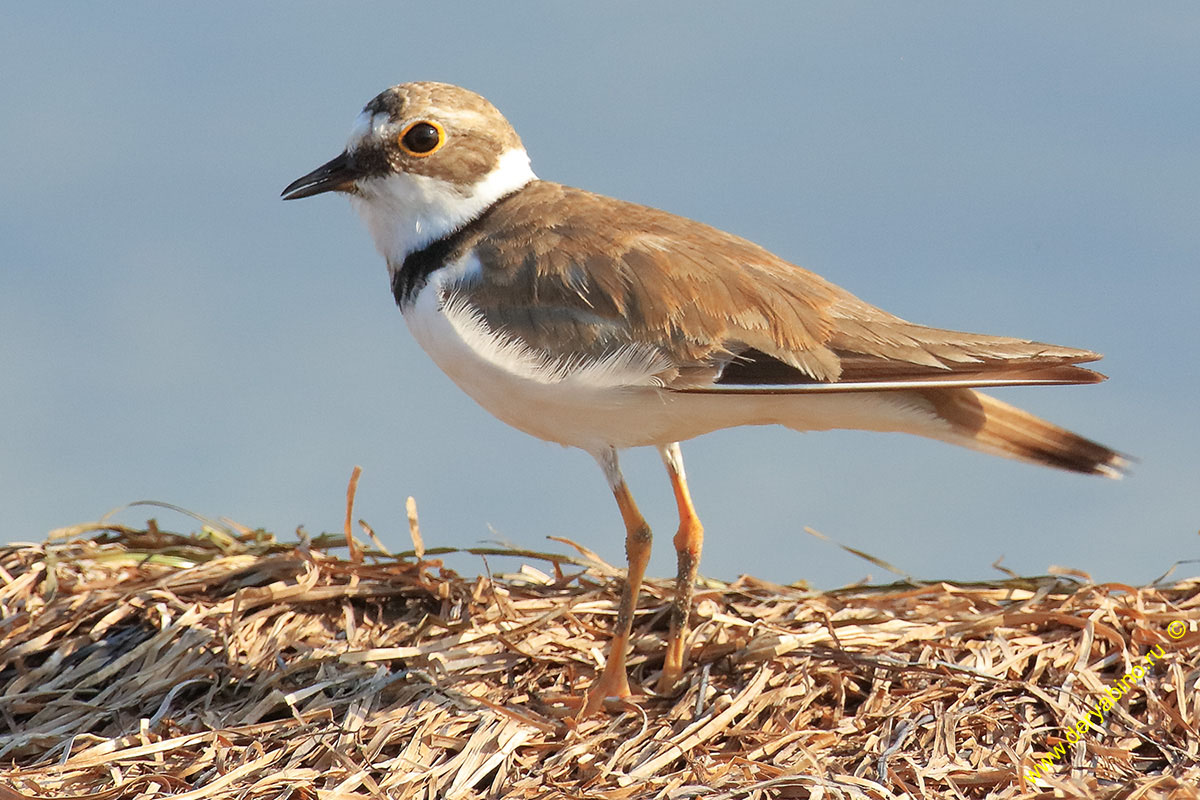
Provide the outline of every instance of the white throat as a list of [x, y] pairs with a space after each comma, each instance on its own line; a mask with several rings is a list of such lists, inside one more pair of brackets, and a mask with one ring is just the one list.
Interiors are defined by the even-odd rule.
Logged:
[[408, 254], [457, 230], [475, 218], [500, 198], [522, 187], [536, 178], [530, 167], [529, 158], [524, 148], [516, 148], [503, 154], [492, 171], [471, 187], [467, 193], [443, 180], [425, 176], [399, 173], [363, 181], [358, 184], [358, 193], [350, 195], [351, 204], [364, 220], [379, 252], [386, 259], [391, 270], [398, 270]]

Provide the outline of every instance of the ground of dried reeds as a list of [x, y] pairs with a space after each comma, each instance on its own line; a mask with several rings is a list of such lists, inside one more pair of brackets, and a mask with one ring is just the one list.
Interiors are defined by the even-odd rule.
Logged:
[[[185, 537], [148, 525], [144, 530], [106, 524], [68, 530], [47, 542], [0, 547], [0, 800], [24, 797], [329, 798], [481, 798], [1194, 797], [1199, 777], [1200, 584], [1097, 585], [1078, 575], [1006, 580], [992, 585], [937, 583], [819, 592], [743, 578], [731, 584], [709, 582], [698, 592], [688, 685], [677, 698], [650, 693], [660, 661], [671, 584], [649, 581], [637, 616], [632, 675], [647, 694], [604, 715], [576, 722], [564, 697], [580, 693], [598, 672], [619, 589], [620, 572], [584, 551], [565, 556], [525, 553], [526, 566], [512, 576], [465, 579], [441, 567], [433, 551], [399, 557], [357, 546], [326, 537], [286, 545], [265, 534], [212, 523]], [[1123, 676], [1145, 662], [1145, 675], [1074, 744], [1052, 751]]]

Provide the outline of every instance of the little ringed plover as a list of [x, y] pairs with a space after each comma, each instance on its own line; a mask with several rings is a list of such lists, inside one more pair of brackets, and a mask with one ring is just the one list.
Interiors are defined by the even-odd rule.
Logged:
[[629, 567], [606, 665], [583, 699], [583, 715], [600, 710], [606, 698], [631, 695], [624, 662], [636, 601], [650, 551], [651, 534], [621, 474], [617, 451], [636, 446], [658, 447], [674, 491], [680, 522], [674, 541], [678, 557], [677, 591], [658, 691], [673, 690], [684, 670], [689, 614], [703, 534], [685, 480], [679, 441], [732, 426], [777, 424], [799, 431], [847, 429], [911, 433], [999, 455], [1083, 473], [1119, 477], [1127, 463], [1117, 452], [976, 391], [980, 387], [1096, 383], [1105, 377], [1078, 365], [1101, 357], [1094, 352], [1012, 338], [936, 329], [905, 321], [740, 237], [669, 213], [537, 179], [517, 133], [494, 106], [478, 94], [443, 83], [415, 82], [391, 87], [366, 104], [342, 153], [285, 188], [284, 200], [334, 191], [348, 195], [388, 264], [394, 296], [417, 342], [458, 386], [499, 419], [536, 437], [587, 450], [600, 463], [624, 519]]

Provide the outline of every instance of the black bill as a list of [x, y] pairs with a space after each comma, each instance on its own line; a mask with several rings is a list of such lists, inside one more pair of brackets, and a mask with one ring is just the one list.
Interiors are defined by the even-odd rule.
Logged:
[[338, 156], [288, 185], [282, 192], [282, 199], [287, 200], [300, 199], [331, 191], [352, 192], [355, 181], [362, 176], [362, 172], [356, 167], [354, 158], [349, 152], [343, 152]]

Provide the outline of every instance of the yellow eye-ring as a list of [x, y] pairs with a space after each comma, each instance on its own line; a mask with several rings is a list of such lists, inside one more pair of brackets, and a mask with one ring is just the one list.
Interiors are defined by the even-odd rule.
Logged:
[[442, 126], [436, 122], [426, 121], [419, 121], [408, 125], [399, 136], [397, 141], [401, 149], [409, 155], [417, 157], [425, 157], [433, 154], [445, 143], [446, 135]]

